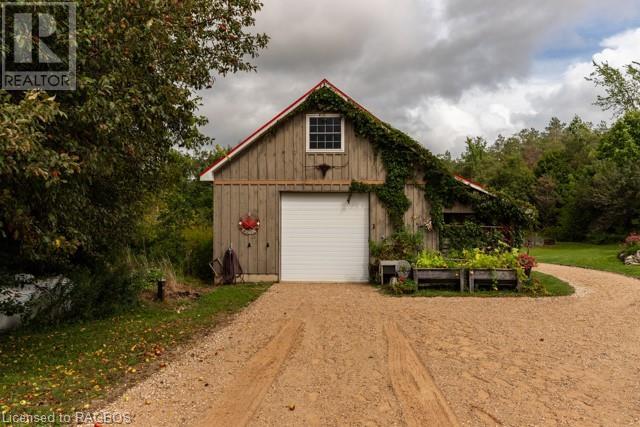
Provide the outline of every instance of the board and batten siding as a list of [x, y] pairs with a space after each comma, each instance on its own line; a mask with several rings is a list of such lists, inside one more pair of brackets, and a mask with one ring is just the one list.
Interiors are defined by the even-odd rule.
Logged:
[[[352, 180], [374, 183], [383, 183], [386, 175], [382, 162], [375, 154], [372, 146], [367, 140], [356, 135], [350, 122], [345, 120], [344, 138], [345, 151], [340, 153], [306, 153], [306, 114], [300, 113], [274, 126], [270, 132], [256, 141], [214, 174], [214, 258], [223, 256], [226, 249], [230, 246], [236, 251], [245, 274], [277, 276], [280, 270], [280, 193], [285, 192], [334, 192], [347, 193]], [[405, 222], [411, 230], [417, 231], [429, 215], [430, 208], [422, 190], [417, 185], [406, 185], [405, 192], [413, 204], [405, 214]], [[369, 239], [380, 240], [393, 232], [386, 210], [374, 194], [369, 194]], [[238, 222], [240, 216], [249, 212], [257, 215], [261, 222], [260, 230], [254, 235], [248, 236], [239, 231]], [[425, 232], [425, 247], [438, 248], [438, 237], [436, 231]], [[323, 163], [332, 166], [323, 178], [321, 171], [314, 167]]]

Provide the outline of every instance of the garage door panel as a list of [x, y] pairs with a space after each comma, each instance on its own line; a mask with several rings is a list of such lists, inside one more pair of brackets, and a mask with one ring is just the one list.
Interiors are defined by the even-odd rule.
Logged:
[[369, 225], [368, 196], [363, 194], [352, 195], [350, 203], [347, 203], [348, 195], [343, 193], [283, 193], [281, 199], [281, 230], [282, 234], [281, 261], [281, 281], [368, 281], [368, 231]]

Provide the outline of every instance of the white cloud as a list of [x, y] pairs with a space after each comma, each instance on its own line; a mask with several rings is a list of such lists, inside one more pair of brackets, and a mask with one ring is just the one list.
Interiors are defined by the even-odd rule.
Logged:
[[[554, 116], [567, 121], [577, 114], [584, 119], [595, 123], [612, 118], [609, 113], [600, 111], [593, 103], [598, 92], [592, 83], [584, 79], [594, 70], [591, 62], [577, 62], [568, 65], [561, 75], [539, 78], [513, 79], [493, 87], [477, 86], [464, 90], [458, 98], [453, 100], [438, 96], [427, 96], [406, 112], [407, 131], [419, 139], [435, 152], [449, 150], [456, 155], [464, 148], [463, 142], [467, 136], [483, 136], [491, 141], [500, 134], [511, 135], [524, 128], [533, 127], [541, 128]], [[602, 50], [593, 55], [593, 60], [600, 62], [605, 61], [613, 66], [620, 67], [640, 58], [640, 27], [609, 37], [601, 43]]]
[[[593, 89], [583, 82], [585, 64], [565, 65], [568, 58], [557, 58], [542, 66], [534, 60], [536, 53], [552, 41], [570, 50], [589, 43], [576, 28], [594, 20], [620, 29], [620, 23], [640, 18], [640, 3], [636, 0], [610, 0], [604, 3], [599, 0], [491, 0], [348, 0], [268, 0], [257, 17], [258, 29], [271, 35], [270, 45], [257, 60], [258, 73], [232, 75], [218, 79], [212, 90], [202, 92], [204, 106], [199, 111], [211, 121], [202, 131], [224, 145], [234, 145], [325, 76], [384, 120], [409, 133], [437, 153], [449, 149], [457, 153], [465, 135], [481, 135], [491, 138], [499, 132], [507, 134], [524, 127], [544, 125], [552, 115], [592, 114], [598, 108], [591, 106]], [[601, 55], [630, 57], [633, 50], [627, 34], [604, 40]]]

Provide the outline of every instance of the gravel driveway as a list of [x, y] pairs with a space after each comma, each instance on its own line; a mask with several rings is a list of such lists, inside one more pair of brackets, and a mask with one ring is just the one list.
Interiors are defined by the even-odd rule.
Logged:
[[538, 269], [570, 282], [578, 290], [574, 296], [547, 298], [397, 298], [380, 295], [372, 286], [348, 284], [277, 284], [229, 324], [185, 351], [183, 356], [133, 389], [105, 410], [131, 413], [137, 425], [290, 425], [549, 425], [598, 426], [640, 425], [640, 281], [606, 272], [543, 264]]

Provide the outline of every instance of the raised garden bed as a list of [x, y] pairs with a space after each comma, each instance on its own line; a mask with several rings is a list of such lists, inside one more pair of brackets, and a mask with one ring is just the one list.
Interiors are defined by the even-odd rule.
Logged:
[[471, 269], [468, 271], [469, 281], [469, 291], [474, 292], [478, 285], [487, 283], [500, 287], [513, 287], [517, 290], [520, 290], [520, 285], [517, 269]]
[[413, 268], [413, 278], [419, 289], [421, 286], [426, 287], [433, 285], [440, 285], [444, 284], [451, 285], [458, 285], [461, 292], [463, 292], [465, 288], [465, 276], [463, 268]]

